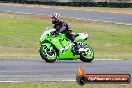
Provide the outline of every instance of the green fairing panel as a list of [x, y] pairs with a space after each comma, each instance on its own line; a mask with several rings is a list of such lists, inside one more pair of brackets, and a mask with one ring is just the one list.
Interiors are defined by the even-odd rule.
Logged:
[[49, 47], [50, 49], [51, 43], [45, 43], [41, 45], [44, 46], [46, 45], [48, 49]]
[[76, 59], [80, 58], [80, 55], [75, 55], [75, 57], [71, 51], [71, 49], [67, 49], [69, 50], [63, 52], [63, 53], [59, 51], [59, 60], [62, 60], [67, 58], [67, 57], [71, 59]]
[[56, 45], [56, 47], [59, 51], [63, 46], [63, 45], [59, 43], [59, 39], [61, 38], [57, 37], [56, 38], [52, 38], [48, 39], [47, 40], [53, 44], [55, 47]]
[[71, 48], [67, 49], [69, 50], [64, 50], [63, 54], [60, 50], [62, 48], [71, 44], [71, 42], [67, 41], [67, 39], [65, 35], [63, 34], [59, 35], [56, 35], [56, 38], [50, 39], [52, 41], [50, 41], [55, 47], [56, 45], [56, 47], [59, 51], [59, 58], [60, 60], [65, 59], [68, 57], [68, 58], [75, 59], [76, 57], [76, 59], [80, 58], [80, 55], [75, 55], [74, 57], [72, 51], [71, 53]]
[[55, 46], [56, 46], [56, 47], [59, 51], [61, 48], [70, 44], [68, 41], [65, 40], [67, 39], [65, 35], [66, 34], [59, 34], [47, 40], [50, 42]]
[[70, 45], [72, 42], [68, 41], [70, 40], [64, 35], [66, 34], [57, 34], [54, 36], [49, 36], [50, 32], [54, 31], [55, 29], [52, 27], [50, 27], [46, 29], [43, 34], [44, 35], [41, 40], [40, 43], [40, 45], [47, 45], [49, 48], [52, 44], [53, 45], [55, 46], [58, 51], [59, 49], [59, 58], [57, 58], [61, 60], [66, 59], [70, 59], [68, 58], [72, 59], [76, 59], [80, 58], [80, 55], [76, 55], [74, 56], [71, 50], [73, 49], [69, 48], [68, 49], [63, 51], [63, 54], [60, 50], [60, 49], [65, 47], [66, 46]]

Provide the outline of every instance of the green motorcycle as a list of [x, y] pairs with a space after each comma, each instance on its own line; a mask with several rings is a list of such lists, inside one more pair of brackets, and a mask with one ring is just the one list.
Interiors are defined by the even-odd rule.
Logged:
[[78, 52], [79, 53], [75, 54], [73, 52], [75, 48], [76, 47], [74, 43], [70, 42], [72, 41], [68, 39], [65, 34], [61, 33], [59, 33], [53, 34], [53, 32], [57, 29], [55, 29], [52, 27], [47, 27], [46, 30], [45, 30], [40, 38], [40, 48], [39, 53], [40, 51], [40, 56], [47, 62], [53, 62], [57, 60], [75, 60], [79, 59], [84, 62], [91, 62], [94, 58], [94, 52], [92, 48], [87, 44], [83, 41], [87, 40], [88, 36], [88, 34], [87, 33], [83, 33], [73, 34], [80, 47], [79, 46]]

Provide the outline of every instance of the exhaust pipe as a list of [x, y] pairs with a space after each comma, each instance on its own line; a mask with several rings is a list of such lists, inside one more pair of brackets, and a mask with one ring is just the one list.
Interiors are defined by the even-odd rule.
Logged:
[[85, 52], [89, 50], [88, 48], [81, 48], [77, 51], [84, 52]]

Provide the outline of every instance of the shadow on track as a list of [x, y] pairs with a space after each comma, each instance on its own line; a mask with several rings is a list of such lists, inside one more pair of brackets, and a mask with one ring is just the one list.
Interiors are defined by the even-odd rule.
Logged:
[[[84, 64], [90, 63], [94, 63], [92, 62], [83, 62], [79, 60], [56, 60], [56, 61], [51, 63], [52, 64], [55, 63], [86, 63]], [[49, 63], [50, 64], [50, 62], [47, 62], [43, 60], [42, 62], [47, 63]]]

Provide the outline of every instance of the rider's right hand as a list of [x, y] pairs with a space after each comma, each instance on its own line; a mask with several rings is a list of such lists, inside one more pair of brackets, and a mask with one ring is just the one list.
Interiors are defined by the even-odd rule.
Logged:
[[55, 33], [51, 32], [50, 31], [50, 35], [53, 35]]
[[50, 32], [50, 35], [55, 35], [56, 34], [55, 31], [54, 32]]

